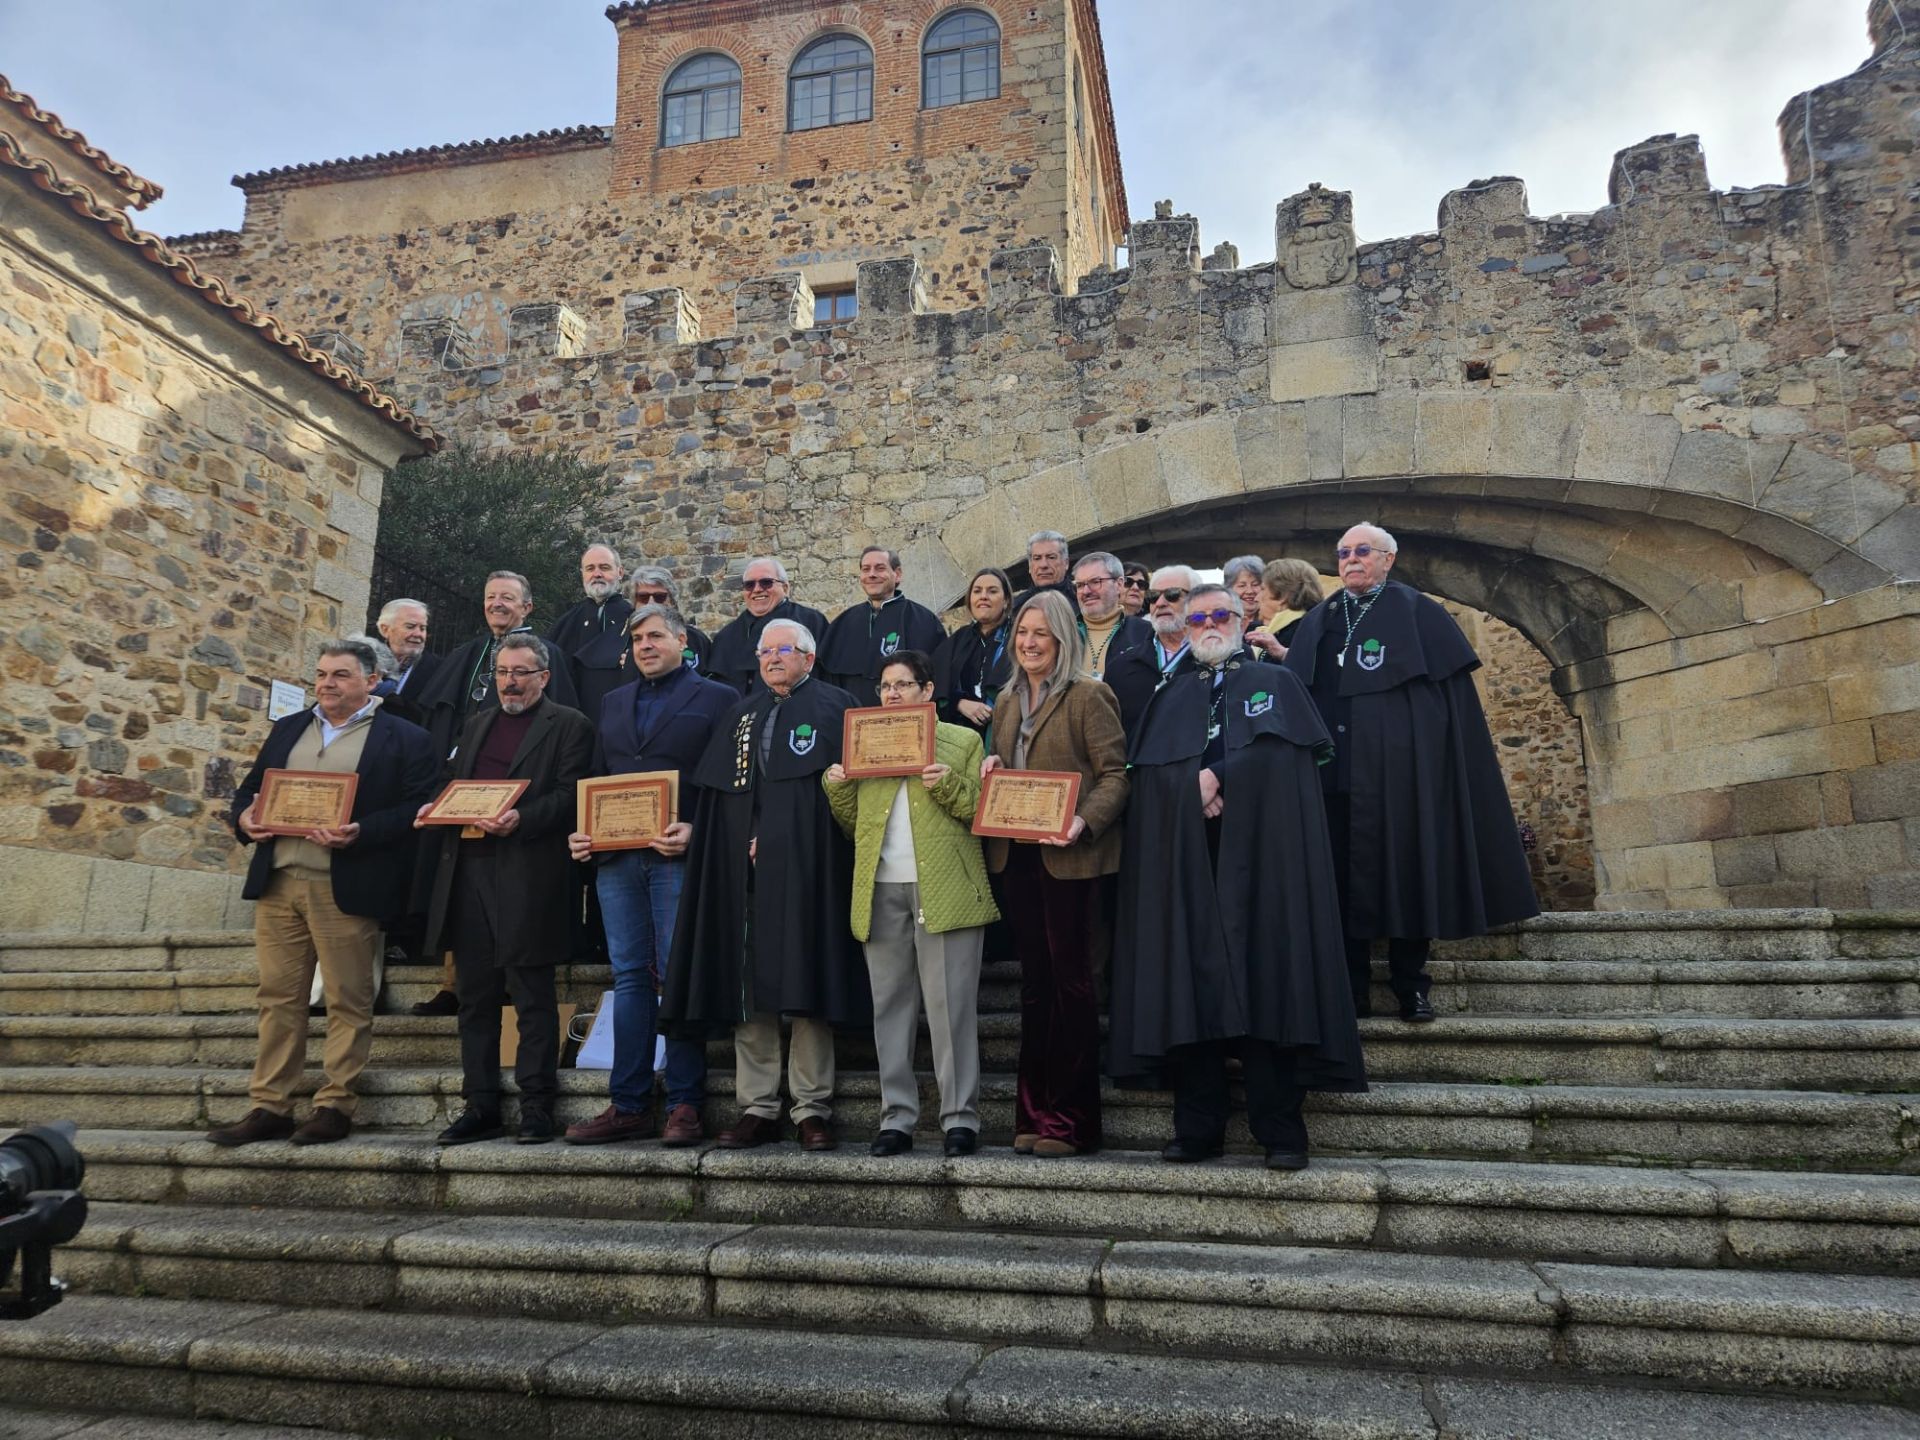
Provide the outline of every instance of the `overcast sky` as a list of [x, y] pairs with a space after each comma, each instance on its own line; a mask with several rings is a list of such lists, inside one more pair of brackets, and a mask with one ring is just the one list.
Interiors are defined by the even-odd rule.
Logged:
[[[1150, 217], [1156, 198], [1199, 216], [1204, 246], [1232, 239], [1248, 265], [1271, 258], [1274, 204], [1314, 179], [1352, 192], [1362, 240], [1431, 230], [1444, 191], [1496, 173], [1525, 178], [1536, 215], [1602, 206], [1612, 152], [1659, 132], [1699, 133], [1715, 186], [1768, 184], [1784, 179], [1775, 122], [1790, 96], [1848, 72], [1868, 56], [1864, 0], [1100, 0], [1132, 217]], [[615, 42], [602, 0], [179, 0], [158, 7], [118, 0], [0, 0], [0, 71], [167, 193], [142, 222], [163, 235], [239, 225], [243, 206], [229, 176], [271, 166], [612, 120]]]

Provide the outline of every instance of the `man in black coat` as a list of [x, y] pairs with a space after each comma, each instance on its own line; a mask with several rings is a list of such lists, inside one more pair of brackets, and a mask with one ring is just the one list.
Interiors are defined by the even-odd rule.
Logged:
[[591, 773], [596, 727], [577, 711], [544, 697], [553, 659], [545, 642], [529, 634], [509, 634], [497, 648], [494, 682], [499, 699], [468, 720], [452, 760], [453, 779], [529, 782], [511, 810], [474, 828], [449, 827], [439, 830], [426, 939], [428, 951], [453, 950], [466, 1108], [438, 1137], [440, 1144], [459, 1144], [502, 1136], [499, 1042], [501, 1004], [510, 997], [518, 1019], [519, 1041], [515, 1072], [520, 1095], [519, 1141], [537, 1143], [553, 1139], [559, 1038], [553, 966], [566, 957], [571, 870], [565, 835], [574, 828], [577, 782]]
[[761, 687], [728, 709], [693, 774], [698, 792], [686, 881], [671, 949], [660, 1019], [669, 1036], [697, 1040], [732, 1032], [736, 1054], [736, 1094], [743, 1112], [718, 1142], [722, 1148], [748, 1148], [779, 1139], [780, 1021], [791, 1019], [788, 1080], [801, 1145], [812, 1151], [836, 1147], [829, 1123], [835, 1075], [832, 1027], [870, 1025], [872, 998], [862, 949], [851, 935], [852, 847], [832, 817], [820, 775], [840, 759], [844, 715], [853, 698], [813, 676], [814, 638], [798, 621], [780, 620], [767, 625], [761, 639]]
[[624, 573], [618, 553], [607, 543], [594, 543], [581, 554], [580, 567], [584, 598], [561, 614], [545, 635], [558, 664], [564, 659], [576, 698], [576, 707], [590, 718], [597, 716], [604, 696], [632, 677], [621, 672], [626, 647], [625, 625], [635, 606], [621, 593]]
[[[416, 840], [410, 820], [438, 782], [438, 766], [426, 732], [382, 712], [372, 693], [377, 669], [373, 651], [363, 643], [337, 642], [324, 648], [316, 667], [316, 705], [277, 721], [232, 802], [230, 819], [240, 843], [255, 846], [242, 894], [255, 902], [256, 957], [259, 968], [259, 1045], [250, 1091], [253, 1107], [239, 1123], [209, 1132], [209, 1139], [226, 1147], [286, 1136], [301, 1144], [335, 1141], [348, 1135], [355, 1101], [352, 1087], [369, 1056], [381, 926], [404, 911]], [[351, 773], [358, 777], [348, 824], [280, 837], [261, 827], [256, 801], [269, 769]], [[317, 962], [328, 1001], [323, 1084], [308, 1122], [295, 1129], [291, 1096], [306, 1059], [309, 992]]]
[[442, 657], [428, 651], [430, 612], [425, 602], [398, 596], [383, 605], [376, 622], [377, 631], [394, 655], [396, 668], [392, 678], [394, 696], [400, 697], [417, 710], [417, 702], [430, 688], [433, 677], [442, 664]]
[[763, 630], [775, 620], [792, 620], [806, 627], [817, 645], [827, 634], [828, 622], [823, 613], [790, 599], [790, 581], [783, 563], [771, 555], [750, 559], [744, 570], [741, 583], [744, 609], [715, 635], [705, 672], [745, 695], [757, 689], [761, 683], [758, 651]]
[[860, 707], [878, 706], [878, 676], [889, 658], [902, 649], [931, 655], [947, 634], [936, 614], [906, 597], [899, 588], [903, 568], [899, 554], [882, 546], [869, 546], [860, 556], [859, 581], [867, 601], [851, 607], [835, 618], [819, 648], [820, 667], [827, 682], [852, 694]]
[[1029, 587], [1014, 597], [1009, 611], [1015, 615], [1028, 599], [1044, 590], [1053, 590], [1063, 595], [1077, 614], [1079, 610], [1079, 600], [1071, 578], [1069, 541], [1062, 533], [1053, 531], [1040, 531], [1030, 536], [1026, 549]]
[[1155, 629], [1147, 618], [1126, 616], [1121, 604], [1121, 582], [1124, 572], [1123, 562], [1111, 553], [1095, 550], [1075, 561], [1073, 569], [1073, 589], [1078, 602], [1081, 631], [1088, 644], [1088, 668], [1094, 679], [1102, 680], [1132, 652], [1150, 650], [1155, 643]]
[[1175, 1090], [1174, 1136], [1162, 1158], [1185, 1163], [1220, 1155], [1228, 1118], [1227, 1056], [1240, 1057], [1253, 1136], [1266, 1148], [1269, 1168], [1293, 1170], [1307, 1164], [1307, 1135], [1300, 1108], [1307, 1090], [1354, 1092], [1366, 1089], [1363, 1059], [1344, 970], [1340, 912], [1316, 766], [1332, 749], [1303, 685], [1279, 668], [1255, 661], [1242, 649], [1242, 603], [1223, 586], [1201, 585], [1186, 600], [1191, 649], [1150, 699], [1129, 747], [1130, 792], [1112, 975], [1108, 1070], [1117, 1080], [1139, 1084], [1163, 1074]]
[[1337, 876], [1341, 884], [1349, 976], [1358, 1014], [1370, 1015], [1370, 947], [1376, 938], [1386, 939], [1391, 983], [1403, 1021], [1433, 1020], [1426, 963], [1431, 939], [1470, 936], [1540, 913], [1538, 902], [1472, 675], [1481, 662], [1441, 605], [1389, 577], [1398, 544], [1381, 528], [1363, 523], [1344, 534], [1336, 551], [1342, 588], [1302, 617], [1284, 664], [1307, 686], [1333, 738], [1336, 759], [1322, 771]]
[[1164, 677], [1170, 674], [1187, 653], [1185, 601], [1197, 582], [1192, 568], [1178, 564], [1159, 567], [1152, 573], [1145, 597], [1145, 618], [1153, 629], [1155, 644], [1130, 648], [1109, 660], [1103, 680], [1113, 690], [1120, 707], [1123, 726], [1131, 737], [1145, 711], [1147, 704]]

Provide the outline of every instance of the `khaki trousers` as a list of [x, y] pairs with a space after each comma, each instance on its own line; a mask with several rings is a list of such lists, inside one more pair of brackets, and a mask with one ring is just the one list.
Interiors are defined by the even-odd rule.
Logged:
[[[734, 1029], [736, 1060], [736, 1097], [743, 1111], [771, 1120], [780, 1116], [781, 1017], [770, 1013], [756, 1013]], [[818, 1020], [796, 1016], [791, 1022], [787, 1075], [793, 1103], [791, 1116], [795, 1123], [812, 1117], [829, 1118], [836, 1073], [832, 1027]]]
[[374, 980], [373, 969], [381, 934], [377, 920], [343, 914], [333, 900], [329, 879], [300, 879], [276, 871], [265, 894], [256, 902], [255, 927], [258, 968], [258, 1051], [250, 1088], [251, 1103], [280, 1115], [291, 1114], [293, 1090], [305, 1066], [308, 1034], [308, 995], [316, 963], [329, 999], [323, 1065], [325, 1081], [314, 1097], [316, 1106], [331, 1106], [350, 1116], [356, 1107], [352, 1087], [370, 1056]]
[[913, 1058], [921, 1005], [925, 1003], [934, 1071], [940, 1093], [940, 1129], [979, 1129], [978, 997], [984, 929], [976, 926], [932, 935], [919, 922], [919, 885], [912, 883], [876, 883], [873, 892], [870, 938], [864, 946], [873, 995], [875, 1036], [882, 1104], [880, 1128], [913, 1132], [920, 1114], [920, 1096]]

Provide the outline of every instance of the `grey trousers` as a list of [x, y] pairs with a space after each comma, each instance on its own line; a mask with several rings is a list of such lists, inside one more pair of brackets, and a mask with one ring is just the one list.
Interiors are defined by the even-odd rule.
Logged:
[[919, 885], [878, 883], [874, 887], [870, 936], [864, 947], [873, 992], [875, 1036], [882, 1101], [880, 1128], [912, 1132], [921, 1113], [914, 1055], [918, 1018], [924, 1000], [941, 1106], [941, 1129], [979, 1129], [978, 999], [984, 927], [973, 927], [932, 935], [919, 922]]

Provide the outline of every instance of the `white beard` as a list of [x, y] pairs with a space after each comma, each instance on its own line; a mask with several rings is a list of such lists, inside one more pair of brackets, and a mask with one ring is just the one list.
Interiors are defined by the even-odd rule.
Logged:
[[618, 591], [619, 582], [608, 580], [598, 580], [584, 583], [583, 589], [586, 597], [597, 602], [603, 602]]
[[1202, 663], [1211, 666], [1218, 665], [1232, 655], [1239, 645], [1239, 636], [1209, 631], [1190, 641], [1192, 654]]

